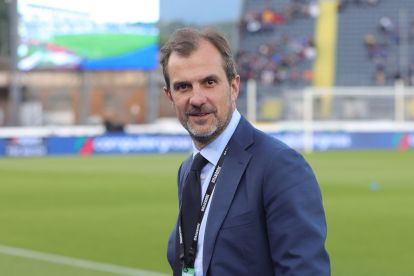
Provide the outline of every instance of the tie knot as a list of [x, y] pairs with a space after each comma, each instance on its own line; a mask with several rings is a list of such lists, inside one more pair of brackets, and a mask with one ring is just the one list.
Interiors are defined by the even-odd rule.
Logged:
[[208, 162], [199, 152], [194, 158], [192, 163], [191, 170], [194, 171], [201, 171], [201, 170]]

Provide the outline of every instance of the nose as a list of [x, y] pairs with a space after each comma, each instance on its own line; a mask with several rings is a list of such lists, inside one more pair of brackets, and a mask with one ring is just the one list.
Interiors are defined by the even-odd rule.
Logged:
[[193, 92], [190, 99], [190, 104], [194, 106], [200, 106], [204, 104], [206, 102], [207, 98], [205, 94], [205, 91], [200, 87], [195, 87], [193, 90]]

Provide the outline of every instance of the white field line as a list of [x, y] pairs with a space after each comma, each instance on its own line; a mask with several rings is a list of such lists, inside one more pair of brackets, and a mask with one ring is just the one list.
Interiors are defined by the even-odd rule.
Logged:
[[31, 259], [39, 260], [51, 263], [61, 264], [69, 266], [76, 267], [98, 271], [113, 273], [122, 275], [145, 276], [167, 276], [167, 274], [142, 270], [133, 268], [98, 262], [80, 259], [58, 255], [54, 254], [46, 253], [25, 249], [1, 245], [0, 246], [0, 254], [21, 257]]

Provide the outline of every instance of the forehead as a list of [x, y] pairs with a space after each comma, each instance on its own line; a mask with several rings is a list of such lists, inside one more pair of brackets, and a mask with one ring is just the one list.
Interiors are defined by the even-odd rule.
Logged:
[[172, 53], [169, 59], [168, 66], [167, 66], [169, 74], [171, 81], [178, 79], [180, 80], [185, 79], [201, 77], [205, 75], [212, 74], [220, 75], [225, 74], [223, 66], [223, 61], [220, 53], [213, 44], [207, 41], [202, 40], [199, 44], [198, 48], [192, 52], [189, 56], [184, 57], [175, 52]]

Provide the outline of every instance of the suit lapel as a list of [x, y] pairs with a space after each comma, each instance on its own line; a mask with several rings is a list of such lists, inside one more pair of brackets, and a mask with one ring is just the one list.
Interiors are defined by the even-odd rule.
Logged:
[[234, 195], [236, 191], [241, 178], [252, 155], [245, 150], [253, 141], [252, 128], [249, 123], [242, 118], [235, 132], [229, 142], [229, 153], [225, 159], [222, 171], [215, 188], [206, 225], [204, 240], [203, 261], [203, 275], [205, 275], [209, 266], [214, 248], [216, 239], [220, 228], [227, 214], [233, 200]]

